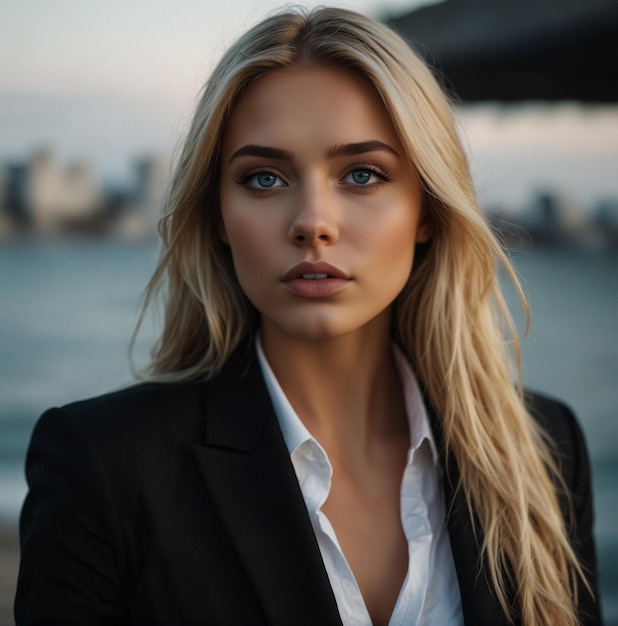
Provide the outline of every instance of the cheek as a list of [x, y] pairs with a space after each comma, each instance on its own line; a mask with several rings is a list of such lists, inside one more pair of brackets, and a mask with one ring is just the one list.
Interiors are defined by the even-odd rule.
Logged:
[[223, 220], [228, 242], [232, 250], [234, 256], [240, 256], [245, 253], [250, 253], [252, 248], [259, 239], [256, 235], [255, 229], [245, 220], [239, 219], [232, 217]]
[[417, 229], [417, 213], [409, 212], [392, 221], [379, 232], [381, 236], [377, 238], [378, 232], [376, 232], [376, 240], [380, 243], [375, 249], [375, 260], [379, 273], [379, 277], [385, 294], [390, 294], [389, 298], [394, 298], [402, 291], [409, 279], [412, 271], [416, 246], [415, 237]]
[[223, 184], [220, 197], [221, 207], [221, 222], [222, 240], [230, 246], [235, 261], [248, 258], [257, 257], [272, 249], [272, 241], [278, 230], [277, 216], [265, 206], [252, 206], [251, 201], [242, 194], [237, 193], [235, 189], [229, 189]]
[[265, 226], [266, 220], [247, 219], [247, 214], [236, 214], [232, 212], [223, 215], [223, 222], [228, 244], [230, 248], [236, 276], [244, 293], [255, 304], [254, 298], [273, 271], [271, 258], [273, 249], [272, 237]]
[[375, 225], [370, 231], [375, 241], [378, 242], [379, 254], [386, 260], [395, 266], [411, 266], [415, 249], [418, 224], [418, 212], [415, 207], [406, 208], [394, 213], [389, 219]]
[[390, 245], [384, 246], [382, 252], [385, 263], [383, 267], [384, 279], [392, 284], [393, 289], [400, 291], [408, 281], [413, 265], [415, 246], [413, 237], [413, 233], [408, 230], [402, 229], [393, 234]]
[[242, 207], [238, 208], [238, 203], [234, 203], [226, 194], [222, 194], [221, 199], [221, 212], [222, 216], [221, 221], [222, 240], [230, 246], [235, 263], [243, 258], [253, 256], [256, 248], [264, 238], [264, 234], [261, 232], [264, 227], [256, 216], [247, 211], [243, 211]]
[[245, 295], [253, 302], [252, 292], [257, 286], [258, 282], [256, 278], [259, 274], [259, 268], [257, 264], [262, 256], [256, 246], [256, 238], [246, 226], [243, 222], [228, 218], [223, 220], [225, 235], [225, 240], [231, 251], [233, 265], [235, 274], [241, 288]]

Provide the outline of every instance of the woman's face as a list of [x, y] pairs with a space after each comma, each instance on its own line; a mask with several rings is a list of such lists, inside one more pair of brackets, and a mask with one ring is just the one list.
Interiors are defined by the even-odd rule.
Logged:
[[415, 170], [405, 153], [382, 102], [372, 86], [353, 74], [340, 69], [312, 67], [287, 69], [266, 76], [246, 93], [234, 110], [222, 145], [221, 182], [222, 240], [230, 246], [236, 273], [242, 289], [261, 315], [261, 325], [263, 336], [285, 335], [305, 339], [327, 338], [353, 332], [374, 323], [390, 324], [390, 307], [405, 285], [412, 267], [415, 243], [429, 240], [431, 227], [421, 222], [421, 193]]

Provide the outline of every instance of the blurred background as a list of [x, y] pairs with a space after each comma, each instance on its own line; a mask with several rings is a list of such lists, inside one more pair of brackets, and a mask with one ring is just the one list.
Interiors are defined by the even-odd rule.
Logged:
[[[17, 520], [25, 492], [24, 457], [33, 424], [44, 408], [108, 391], [131, 380], [126, 348], [138, 316], [140, 297], [159, 255], [155, 227], [176, 143], [182, 137], [200, 89], [219, 55], [237, 36], [281, 3], [256, 0], [141, 0], [88, 3], [77, 0], [0, 0], [0, 387], [0, 625], [12, 623], [11, 608], [18, 562]], [[618, 2], [614, 0], [447, 0], [443, 2], [358, 0], [331, 3], [361, 11], [390, 23], [428, 59], [455, 100], [456, 115], [482, 205], [508, 245], [532, 306], [533, 327], [523, 345], [525, 384], [567, 401], [577, 412], [587, 437], [593, 466], [602, 599], [607, 624], [618, 624], [618, 145]], [[148, 320], [136, 345], [136, 363], [144, 363], [156, 330]]]

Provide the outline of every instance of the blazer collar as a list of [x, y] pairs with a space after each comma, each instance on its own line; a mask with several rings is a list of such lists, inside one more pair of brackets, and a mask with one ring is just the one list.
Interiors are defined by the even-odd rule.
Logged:
[[191, 446], [199, 469], [218, 507], [218, 511], [257, 590], [270, 622], [284, 624], [341, 624], [336, 603], [305, 505], [253, 348], [241, 358], [232, 360], [222, 372], [206, 384], [203, 406], [204, 424], [204, 441], [202, 446]]

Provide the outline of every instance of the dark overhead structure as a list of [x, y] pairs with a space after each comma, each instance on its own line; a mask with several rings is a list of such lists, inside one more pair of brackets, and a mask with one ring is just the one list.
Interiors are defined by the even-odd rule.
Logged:
[[405, 37], [426, 60], [436, 69], [448, 91], [461, 101], [513, 101], [538, 100], [542, 101], [571, 100], [601, 103], [618, 102], [618, 0], [447, 0], [441, 3], [425, 6], [399, 17], [388, 20], [388, 24]]

